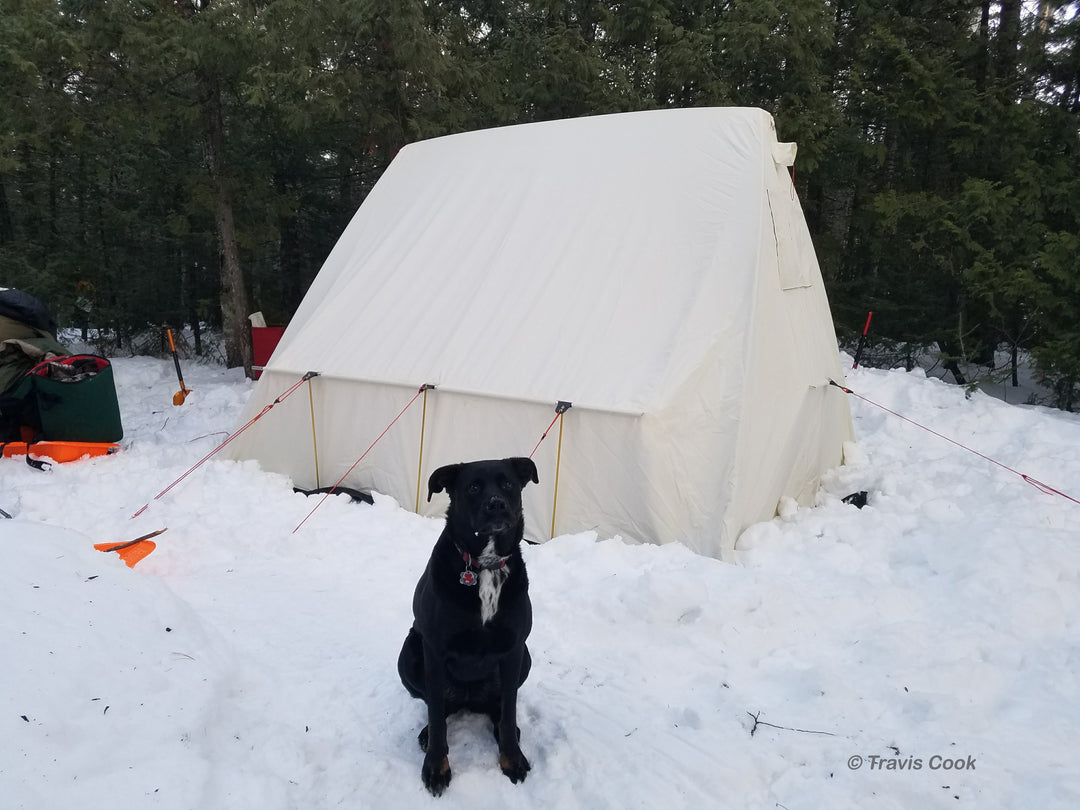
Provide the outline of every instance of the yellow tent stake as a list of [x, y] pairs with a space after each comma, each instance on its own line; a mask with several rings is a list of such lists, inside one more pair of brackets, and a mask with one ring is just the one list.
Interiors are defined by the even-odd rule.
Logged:
[[416, 496], [415, 513], [419, 514], [419, 509], [422, 477], [424, 440], [426, 420], [426, 413], [427, 391], [435, 386], [425, 384], [422, 388], [424, 396], [423, 395], [422, 414], [417, 479]]
[[555, 536], [555, 511], [558, 507], [558, 469], [563, 459], [563, 419], [566, 415], [566, 410], [563, 413], [558, 415], [558, 448], [555, 452], [555, 490], [551, 500], [551, 536], [553, 540]]
[[311, 416], [313, 447], [315, 470], [316, 488], [321, 488], [319, 470], [315, 421], [315, 416], [313, 398], [313, 393], [311, 383], [311, 378], [308, 377], [309, 397]]

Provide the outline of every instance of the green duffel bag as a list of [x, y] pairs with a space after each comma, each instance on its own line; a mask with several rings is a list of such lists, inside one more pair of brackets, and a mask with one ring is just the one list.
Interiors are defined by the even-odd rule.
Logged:
[[33, 367], [13, 389], [10, 396], [21, 399], [27, 404], [28, 422], [40, 434], [34, 439], [53, 441], [116, 442], [122, 438], [123, 432], [111, 363], [106, 358], [85, 354], [60, 357], [40, 363]]

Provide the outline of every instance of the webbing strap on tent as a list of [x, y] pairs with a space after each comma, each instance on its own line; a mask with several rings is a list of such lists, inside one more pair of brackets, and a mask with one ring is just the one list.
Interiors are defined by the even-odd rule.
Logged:
[[424, 444], [426, 420], [427, 398], [427, 391], [435, 389], [436, 385], [426, 384], [421, 387], [423, 394], [421, 425], [419, 448], [418, 469], [416, 493], [416, 500], [414, 512], [419, 514], [422, 477]]
[[529, 457], [531, 459], [556, 422], [559, 421], [559, 435], [557, 449], [552, 512], [551, 530], [550, 537], [555, 537], [555, 526], [558, 498], [559, 473], [560, 469], [563, 426], [563, 418], [566, 412], [572, 407], [572, 403], [565, 401], [558, 401], [555, 407], [555, 416], [544, 431]]
[[556, 411], [559, 419], [559, 429], [553, 499], [551, 530], [550, 537], [554, 539], [555, 531], [556, 514], [558, 499], [559, 476], [561, 463], [561, 454], [564, 416], [566, 412], [572, 405], [568, 402], [559, 402], [556, 407]]
[[309, 399], [311, 417], [312, 435], [315, 475], [316, 489], [321, 488], [318, 457], [314, 404], [312, 385], [309, 377], [308, 381]]

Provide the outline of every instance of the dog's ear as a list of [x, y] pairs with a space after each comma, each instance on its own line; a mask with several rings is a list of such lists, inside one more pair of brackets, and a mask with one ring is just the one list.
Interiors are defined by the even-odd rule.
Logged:
[[429, 489], [427, 500], [430, 502], [432, 495], [437, 492], [448, 491], [452, 488], [463, 464], [458, 463], [441, 467], [434, 471], [429, 478]]
[[524, 488], [528, 482], [539, 483], [537, 469], [532, 459], [525, 457], [508, 458], [507, 460], [515, 472], [519, 480], [521, 488]]

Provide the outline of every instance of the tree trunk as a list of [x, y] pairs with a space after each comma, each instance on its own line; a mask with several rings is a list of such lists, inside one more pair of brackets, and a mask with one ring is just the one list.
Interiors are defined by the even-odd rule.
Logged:
[[982, 0], [979, 30], [979, 40], [981, 59], [981, 64], [976, 76], [976, 89], [981, 93], [986, 89], [990, 82], [992, 74], [992, 59], [990, 43], [990, 29], [991, 7], [990, 0]]
[[1021, 0], [1003, 0], [1000, 4], [999, 24], [996, 36], [996, 76], [1000, 86], [1006, 90], [1011, 98], [1015, 93], [1013, 86], [1017, 78], [1019, 53], [1021, 12], [1022, 4]]
[[[218, 77], [209, 69], [198, 70], [198, 82], [203, 95], [202, 102], [206, 140], [205, 163], [212, 182], [215, 199], [215, 219], [220, 255], [220, 301], [227, 367], [243, 366], [246, 376], [252, 377], [253, 353], [248, 319], [249, 307], [243, 271], [240, 263], [232, 203], [225, 172], [224, 147], [225, 139], [221, 89]], [[212, 0], [173, 0], [180, 14], [190, 21], [210, 7]]]
[[201, 337], [201, 330], [199, 318], [194, 306], [192, 306], [191, 316], [191, 322], [193, 333], [194, 347], [194, 351], [197, 356], [202, 356], [203, 352]]
[[5, 185], [4, 177], [0, 174], [0, 245], [14, 241], [14, 226], [10, 209], [7, 202], [7, 192]]
[[253, 355], [248, 321], [249, 307], [243, 272], [240, 262], [232, 204], [224, 171], [224, 127], [220, 88], [213, 76], [203, 76], [203, 84], [206, 90], [205, 112], [206, 120], [206, 164], [213, 183], [215, 195], [215, 217], [220, 254], [221, 298], [222, 324], [227, 367], [243, 366], [247, 376], [252, 377]]

